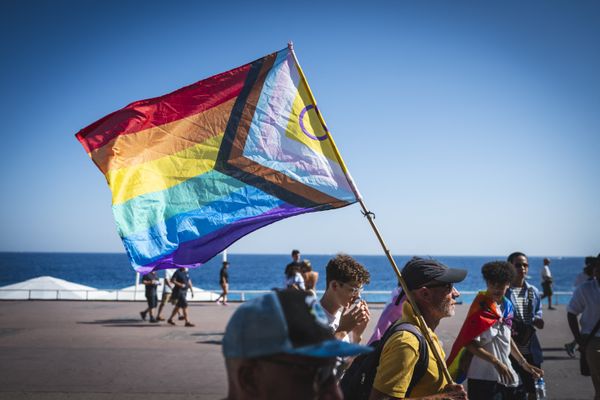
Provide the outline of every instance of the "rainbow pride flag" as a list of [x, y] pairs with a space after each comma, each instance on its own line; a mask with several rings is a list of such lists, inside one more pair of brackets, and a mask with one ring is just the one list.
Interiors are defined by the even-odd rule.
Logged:
[[459, 333], [453, 345], [449, 356], [446, 362], [451, 376], [456, 383], [462, 383], [466, 378], [471, 359], [474, 356], [467, 350], [466, 346], [478, 336], [492, 327], [497, 321], [502, 320], [509, 326], [512, 326], [512, 322], [514, 315], [514, 309], [512, 303], [504, 296], [502, 300], [502, 312], [486, 291], [480, 291], [472, 303]]
[[112, 207], [118, 231], [135, 271], [143, 273], [161, 269], [199, 266], [248, 233], [287, 217], [347, 206], [357, 201], [357, 192], [318, 110], [307, 83], [292, 51], [287, 48], [250, 63], [203, 80], [160, 97], [138, 101], [108, 115], [78, 132], [76, 136], [106, 179], [112, 193]]

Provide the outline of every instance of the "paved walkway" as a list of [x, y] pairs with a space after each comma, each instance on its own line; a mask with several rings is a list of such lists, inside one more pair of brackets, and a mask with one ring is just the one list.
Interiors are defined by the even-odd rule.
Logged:
[[[79, 399], [90, 400], [152, 400], [223, 399], [226, 393], [226, 376], [220, 349], [220, 341], [226, 324], [236, 305], [226, 307], [207, 303], [193, 304], [190, 308], [192, 321], [198, 325], [194, 328], [144, 323], [138, 317], [145, 304], [140, 302], [0, 301], [0, 399], [29, 400]], [[550, 399], [590, 399], [594, 396], [591, 380], [578, 375], [578, 360], [568, 358], [562, 345], [570, 339], [564, 306], [555, 311], [545, 311], [547, 328], [540, 332], [547, 360], [544, 365]], [[467, 306], [458, 306], [456, 317], [444, 320], [437, 330], [446, 347], [450, 346], [466, 314]], [[372, 305], [374, 318], [378, 318], [382, 305]]]

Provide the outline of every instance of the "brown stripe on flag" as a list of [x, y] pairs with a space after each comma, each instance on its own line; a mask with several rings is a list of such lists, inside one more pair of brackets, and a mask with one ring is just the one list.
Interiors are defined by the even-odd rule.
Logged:
[[306, 200], [318, 204], [329, 204], [334, 208], [343, 207], [350, 203], [326, 194], [295, 180], [280, 172], [257, 163], [243, 156], [243, 152], [251, 124], [266, 77], [272, 67], [275, 60], [275, 55], [267, 56], [255, 82], [247, 98], [232, 145], [230, 154], [227, 163], [254, 177], [253, 179], [241, 179], [249, 184], [255, 183], [258, 178], [270, 184], [257, 186], [264, 191], [279, 198], [283, 189], [293, 196], [285, 196], [287, 201], [296, 196], [301, 197], [298, 202], [293, 203], [305, 204]]

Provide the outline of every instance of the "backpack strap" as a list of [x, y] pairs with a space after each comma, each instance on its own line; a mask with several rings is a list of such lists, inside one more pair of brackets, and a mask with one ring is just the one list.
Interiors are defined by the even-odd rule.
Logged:
[[424, 337], [414, 324], [406, 322], [394, 324], [393, 332], [403, 331], [407, 331], [413, 334], [417, 339], [419, 343], [419, 358], [413, 370], [413, 374], [404, 397], [408, 397], [415, 386], [425, 374], [427, 370], [429, 362], [429, 351], [427, 343]]

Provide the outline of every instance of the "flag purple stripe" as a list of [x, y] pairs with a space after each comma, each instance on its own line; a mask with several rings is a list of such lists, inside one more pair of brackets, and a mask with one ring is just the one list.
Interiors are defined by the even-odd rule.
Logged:
[[211, 259], [216, 254], [220, 252], [242, 237], [258, 229], [282, 219], [309, 212], [321, 211], [332, 208], [330, 205], [324, 205], [314, 208], [300, 208], [288, 204], [284, 204], [267, 212], [257, 216], [237, 221], [218, 230], [192, 241], [181, 243], [178, 249], [160, 259], [148, 264], [141, 266], [138, 265], [134, 266], [137, 272], [141, 273], [145, 273], [155, 270], [171, 268], [186, 267], [190, 268], [197, 267]]

